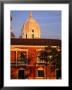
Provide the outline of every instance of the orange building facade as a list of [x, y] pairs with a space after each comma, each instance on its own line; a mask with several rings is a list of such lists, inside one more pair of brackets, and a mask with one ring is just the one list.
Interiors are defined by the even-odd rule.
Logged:
[[[40, 61], [39, 57], [38, 57], [40, 53], [40, 51], [45, 49], [45, 47], [51, 46], [53, 48], [58, 48], [56, 47], [60, 46], [61, 42], [60, 40], [55, 40], [51, 39], [53, 40], [45, 39], [20, 39], [12, 38], [11, 41], [11, 79], [56, 79], [56, 68], [55, 70], [56, 65], [55, 63], [52, 67], [52, 65], [47, 63], [46, 65], [45, 62], [46, 61]], [[24, 56], [23, 60], [22, 58], [21, 55], [22, 56]], [[53, 69], [50, 68], [54, 67], [53, 68]]]
[[[11, 33], [11, 46], [10, 50], [11, 54], [11, 79], [56, 79], [56, 63], [53, 64], [53, 65], [48, 62], [46, 62], [46, 61], [42, 59], [41, 61], [39, 57], [40, 57], [41, 50], [42, 51], [47, 47], [55, 48], [56, 49], [61, 46], [61, 40], [53, 39], [41, 39], [41, 31], [39, 23], [32, 17], [32, 12], [29, 12], [29, 15], [26, 21], [27, 22], [24, 22], [21, 33], [21, 37], [19, 38], [14, 37], [13, 33]], [[53, 55], [48, 55], [49, 60], [52, 56]]]

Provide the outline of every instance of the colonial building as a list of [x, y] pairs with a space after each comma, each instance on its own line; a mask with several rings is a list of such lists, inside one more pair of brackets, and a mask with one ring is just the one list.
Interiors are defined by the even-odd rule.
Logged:
[[[56, 49], [58, 54], [59, 53], [61, 52], [61, 40], [53, 39], [42, 39], [40, 38], [41, 32], [40, 27], [36, 20], [32, 17], [32, 13], [31, 11], [27, 20], [24, 24], [22, 28], [22, 33], [21, 37], [23, 38], [11, 38], [11, 50], [10, 48], [11, 52], [11, 79], [56, 79], [56, 65], [55, 61], [54, 64], [49, 63], [49, 60], [51, 60], [52, 56], [53, 57], [51, 52], [50, 54], [45, 56], [45, 54], [43, 59], [43, 56], [41, 59], [41, 52], [45, 52], [44, 54], [47, 52], [49, 53], [49, 51], [51, 51], [49, 47], [53, 48], [51, 49]], [[48, 61], [44, 61], [46, 60], [48, 60]], [[45, 49], [46, 47], [46, 51]], [[53, 59], [52, 61], [54, 61]], [[44, 59], [45, 57], [45, 60]]]

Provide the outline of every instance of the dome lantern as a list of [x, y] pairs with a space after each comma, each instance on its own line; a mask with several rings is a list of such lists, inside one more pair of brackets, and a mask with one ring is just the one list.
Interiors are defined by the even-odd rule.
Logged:
[[32, 11], [30, 11], [29, 14], [29, 18], [32, 18]]

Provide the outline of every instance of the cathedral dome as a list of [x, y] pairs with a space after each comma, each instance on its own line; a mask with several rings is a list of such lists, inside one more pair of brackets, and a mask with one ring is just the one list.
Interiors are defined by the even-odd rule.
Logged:
[[29, 18], [27, 20], [24, 24], [22, 30], [22, 38], [40, 38], [40, 27], [38, 23], [32, 16], [32, 12], [29, 13]]

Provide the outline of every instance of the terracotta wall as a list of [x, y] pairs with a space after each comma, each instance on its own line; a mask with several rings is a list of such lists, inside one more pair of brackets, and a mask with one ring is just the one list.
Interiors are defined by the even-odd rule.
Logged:
[[[37, 55], [36, 48], [28, 48], [28, 62], [29, 62], [28, 66], [22, 68], [24, 69], [25, 68], [26, 69], [25, 73], [27, 74], [28, 79], [34, 79], [38, 76], [36, 76], [36, 71], [38, 66], [36, 65]], [[55, 71], [54, 69], [52, 72], [51, 67], [50, 65], [46, 66], [45, 65], [43, 66], [44, 68], [45, 77], [43, 78], [51, 79], [55, 79], [56, 78]], [[17, 79], [18, 77], [18, 70], [23, 67], [16, 67], [11, 65], [11, 78], [13, 79]], [[16, 57], [16, 52], [15, 51], [11, 51], [11, 61], [14, 61]], [[20, 52], [17, 52], [17, 57], [18, 57]], [[29, 65], [30, 65], [30, 66], [29, 67]], [[40, 67], [40, 66], [39, 65], [39, 67]]]
[[11, 62], [15, 62], [16, 58], [16, 51], [12, 51], [10, 52], [11, 56], [10, 54], [11, 58]]

